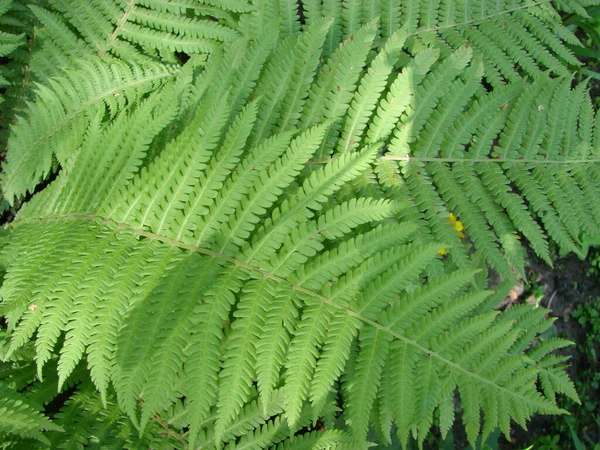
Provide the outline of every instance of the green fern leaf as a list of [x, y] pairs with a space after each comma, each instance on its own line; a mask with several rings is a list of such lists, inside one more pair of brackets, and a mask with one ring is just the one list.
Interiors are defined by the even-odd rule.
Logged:
[[352, 102], [349, 107], [350, 113], [347, 118], [342, 133], [342, 138], [338, 147], [337, 151], [343, 153], [354, 150], [361, 138], [367, 122], [375, 106], [378, 96], [383, 90], [392, 71], [394, 62], [395, 53], [399, 52], [403, 45], [406, 38], [405, 30], [401, 29], [391, 37], [372, 63], [370, 71], [363, 77]]
[[53, 81], [53, 89], [40, 85], [37, 102], [32, 107], [31, 120], [23, 119], [15, 127], [14, 137], [9, 141], [7, 159], [3, 173], [3, 182], [5, 197], [11, 201], [16, 197], [23, 197], [27, 191], [32, 192], [39, 181], [49, 176], [54, 156], [63, 166], [72, 155], [72, 152], [80, 146], [91, 121], [99, 112], [105, 113], [112, 117], [128, 103], [133, 103], [143, 95], [159, 86], [172, 77], [172, 71], [162, 65], [154, 65], [142, 67], [130, 65], [115, 61], [107, 62], [96, 59], [79, 62], [78, 70], [71, 71], [68, 75]]
[[315, 302], [307, 298], [303, 301], [308, 303], [304, 310], [299, 323], [294, 331], [294, 337], [291, 342], [286, 363], [285, 391], [286, 407], [286, 416], [293, 429], [297, 426], [303, 402], [309, 391], [309, 385], [313, 370], [316, 364], [318, 354], [316, 349], [322, 343], [326, 326], [335, 310], [331, 306], [319, 301]]
[[[235, 254], [235, 249], [242, 246], [257, 222], [259, 217], [272, 205], [283, 192], [282, 188], [287, 187], [300, 172], [304, 164], [312, 155], [323, 138], [327, 124], [311, 128], [293, 140], [287, 152], [280, 158], [260, 172], [249, 193], [246, 197], [243, 208], [236, 215], [231, 217], [223, 232], [224, 237], [217, 241], [218, 251]], [[270, 178], [267, 173], [271, 167], [276, 176]]]
[[18, 435], [37, 440], [46, 445], [50, 445], [50, 442], [43, 432], [47, 430], [60, 431], [64, 431], [61, 427], [53, 423], [36, 408], [26, 402], [19, 394], [4, 383], [0, 383], [0, 392], [2, 392], [2, 398], [0, 401], [0, 436], [8, 437], [6, 436]]
[[[437, 416], [444, 435], [455, 421], [454, 398], [460, 396], [469, 441], [498, 429], [507, 434], [512, 420], [522, 425], [535, 413], [559, 414], [557, 395], [578, 396], [564, 372], [565, 358], [551, 354], [565, 343], [536, 341], [551, 325], [541, 308], [515, 307], [503, 313], [490, 311], [525, 260], [519, 236], [548, 261], [550, 240], [583, 256], [585, 243], [598, 235], [598, 119], [583, 83], [571, 88], [571, 57], [563, 43], [576, 41], [558, 22], [552, 6], [446, 2], [321, 2], [217, 1], [77, 2], [52, 1], [34, 11], [46, 27], [40, 47], [32, 47], [35, 79], [40, 82], [38, 102], [25, 108], [10, 137], [4, 195], [21, 209], [0, 239], [3, 271], [0, 311], [9, 326], [1, 341], [2, 356], [27, 367], [16, 386], [33, 385], [28, 404], [42, 405], [54, 399], [57, 384], [68, 400], [52, 421], [65, 427], [71, 442], [54, 432], [46, 433], [53, 446], [253, 448], [365, 448], [370, 427], [390, 443], [394, 426], [404, 447], [413, 439], [421, 446]], [[100, 56], [80, 61], [74, 70], [42, 69], [41, 58], [56, 52], [58, 64], [70, 63], [80, 44]], [[490, 267], [508, 279], [494, 295], [486, 290]], [[43, 182], [47, 184], [20, 208], [19, 201]]]
[[[275, 285], [267, 280], [256, 281], [247, 284], [235, 315], [238, 320], [235, 321], [226, 345], [228, 356], [223, 363], [223, 368], [219, 376], [221, 389], [219, 393], [218, 409], [219, 413], [215, 428], [216, 438], [218, 442], [226, 426], [237, 416], [243, 405], [248, 399], [251, 387], [248, 381], [254, 377], [256, 362], [256, 350], [254, 342], [259, 333], [263, 323], [262, 319], [269, 304], [273, 302]], [[268, 397], [263, 400], [268, 402]]]
[[[256, 117], [256, 103], [251, 103], [236, 119], [235, 123], [226, 135], [222, 144], [218, 159], [213, 158], [207, 170], [201, 173], [195, 184], [195, 188], [187, 195], [189, 199], [184, 206], [177, 210], [178, 217], [174, 217], [170, 220], [163, 220], [160, 227], [156, 229], [156, 233], [173, 228], [170, 222], [175, 222], [181, 231], [171, 233], [177, 238], [181, 237], [183, 230], [188, 229], [190, 220], [195, 222], [194, 217], [205, 215], [221, 187], [227, 175], [231, 173], [239, 159]], [[211, 130], [205, 126], [211, 123], [219, 123], [222, 127], [225, 117], [226, 111], [220, 111], [221, 117], [215, 117], [211, 115], [206, 119], [208, 123], [202, 125], [201, 131], [206, 134], [204, 147], [207, 152], [211, 151], [216, 142], [213, 136], [208, 137]], [[219, 128], [215, 128], [213, 133], [220, 132]]]
[[[154, 282], [148, 287], [154, 295], [140, 298], [134, 313], [128, 314], [124, 321], [117, 343], [116, 364], [114, 378], [118, 393], [119, 404], [134, 418], [138, 399], [145, 390], [146, 379], [152, 375], [149, 355], [153, 350], [149, 343], [161, 338], [161, 348], [169, 347], [171, 338], [182, 339], [181, 334], [187, 332], [187, 326], [178, 335], [172, 326], [161, 328], [159, 323], [173, 324], [178, 323], [179, 316], [186, 317], [186, 307], [191, 308], [193, 304], [189, 302], [175, 306], [168, 301], [172, 298], [182, 298], [186, 288], [190, 288], [187, 278], [191, 270], [188, 266], [194, 267], [194, 258], [184, 258], [184, 255], [171, 251], [161, 256], [163, 260], [155, 260], [161, 267], [163, 275], [155, 278]], [[177, 378], [178, 364], [167, 364], [168, 375], [170, 390], [160, 390], [158, 394], [170, 399], [175, 384], [173, 380]], [[155, 412], [158, 400], [150, 395], [147, 400], [149, 404], [148, 408], [144, 407], [143, 426], [147, 411]], [[155, 322], [153, 328], [146, 328], [148, 316], [161, 317], [161, 322]], [[176, 351], [168, 356], [181, 359], [181, 345]]]
[[209, 214], [198, 218], [198, 224], [190, 225], [185, 232], [183, 227], [175, 238], [198, 245], [210, 246], [220, 232], [220, 225], [227, 221], [229, 215], [240, 207], [240, 203], [250, 191], [252, 187], [261, 174], [272, 164], [288, 149], [294, 133], [288, 132], [266, 140], [260, 145], [252, 149], [251, 153], [237, 167], [232, 176], [225, 184], [215, 202], [211, 205]]
[[370, 412], [380, 385], [383, 368], [387, 357], [391, 336], [375, 328], [368, 327], [360, 332], [360, 352], [357, 358], [355, 371], [351, 381], [352, 385], [348, 387], [348, 406], [350, 423], [354, 431], [360, 438], [365, 439], [367, 435]]
[[[188, 359], [186, 369], [187, 378], [183, 388], [190, 407], [189, 419], [190, 423], [190, 443], [194, 442], [200, 432], [205, 420], [209, 417], [210, 409], [217, 400], [218, 388], [218, 379], [220, 363], [220, 346], [223, 339], [223, 328], [228, 320], [229, 312], [235, 301], [235, 293], [242, 288], [241, 275], [238, 271], [230, 270], [214, 286], [207, 290], [205, 300], [197, 305], [194, 313], [198, 318], [199, 325], [195, 331], [190, 334], [190, 346], [185, 349], [185, 354]], [[223, 438], [228, 434], [224, 429]]]
[[[168, 2], [160, 0], [147, 1], [139, 4], [133, 1], [124, 1], [108, 5], [103, 2], [96, 0], [87, 3], [79, 1], [67, 3], [62, 0], [53, 0], [49, 3], [54, 9], [63, 14], [69, 24], [74, 27], [86, 42], [89, 49], [100, 56], [110, 53], [126, 59], [137, 54], [134, 43], [152, 49], [191, 52], [206, 52], [211, 50], [216, 42], [231, 41], [236, 35], [236, 31], [194, 13], [191, 17], [183, 15], [187, 11], [202, 12], [196, 9], [199, 5], [194, 2]], [[232, 10], [238, 12], [250, 11], [251, 6], [243, 1], [214, 4], [222, 11]]]

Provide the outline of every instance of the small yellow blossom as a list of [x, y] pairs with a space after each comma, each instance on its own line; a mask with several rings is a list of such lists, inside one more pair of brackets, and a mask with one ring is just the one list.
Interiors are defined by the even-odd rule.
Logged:
[[[455, 213], [450, 213], [447, 217], [457, 234], [456, 233], [457, 238], [461, 239], [465, 239], [464, 227], [463, 223], [453, 214]], [[448, 250], [446, 248], [442, 248], [437, 251], [439, 255], [443, 256], [448, 254]]]
[[464, 230], [464, 226], [462, 222], [452, 213], [450, 213], [448, 217], [448, 219], [453, 226], [455, 230], [456, 232], [457, 230], [457, 236], [460, 240], [461, 239], [465, 238], [465, 234], [462, 231]]

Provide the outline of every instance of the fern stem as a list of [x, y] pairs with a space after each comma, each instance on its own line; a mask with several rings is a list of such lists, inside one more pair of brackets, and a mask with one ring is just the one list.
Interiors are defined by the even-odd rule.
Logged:
[[[600, 163], [600, 158], [577, 159], [551, 160], [529, 159], [501, 158], [469, 158], [439, 157], [418, 157], [407, 155], [387, 155], [377, 158], [383, 161], [393, 161], [412, 162], [416, 161], [423, 162], [475, 163], [499, 163], [532, 164], [562, 164], [579, 164]], [[325, 158], [317, 160], [311, 160], [309, 164], [316, 165], [321, 165], [330, 162], [333, 158]]]
[[124, 13], [119, 22], [117, 26], [108, 38], [103, 48], [98, 51], [97, 56], [101, 57], [105, 55], [108, 50], [112, 47], [120, 32], [123, 28], [127, 22], [129, 17], [133, 11], [136, 4], [136, 0], [130, 0]]
[[180, 448], [185, 448], [188, 446], [188, 442], [183, 438], [184, 437], [169, 427], [169, 423], [157, 414], [152, 416], [152, 421], [160, 425], [165, 430], [167, 438], [169, 435], [179, 442], [183, 446]]
[[402, 155], [400, 156], [384, 156], [380, 158], [381, 160], [400, 161], [409, 162], [413, 161], [430, 162], [454, 162], [477, 163], [529, 163], [538, 164], [575, 164], [596, 163], [600, 163], [600, 158], [588, 159], [580, 159], [550, 160], [528, 159], [500, 158], [449, 158], [427, 157], [415, 157], [407, 155]]

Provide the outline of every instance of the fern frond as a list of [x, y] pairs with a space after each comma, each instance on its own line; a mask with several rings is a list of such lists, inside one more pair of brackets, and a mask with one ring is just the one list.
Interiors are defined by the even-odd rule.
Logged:
[[276, 51], [267, 67], [261, 83], [256, 90], [256, 95], [264, 98], [260, 104], [256, 128], [250, 141], [254, 145], [277, 132], [286, 131], [285, 125], [295, 127], [306, 97], [306, 89], [314, 76], [325, 35], [329, 26], [329, 20], [317, 24], [305, 33], [286, 39]]
[[[9, 14], [15, 7], [12, 0], [4, 0], [0, 6], [0, 23], [4, 29], [0, 33], [0, 57], [6, 58], [25, 43], [26, 34], [17, 32], [9, 28], [11, 20]], [[4, 89], [12, 83], [6, 78], [10, 78], [9, 74], [3, 70], [0, 74], [0, 86]], [[0, 103], [4, 103], [4, 98], [0, 96]]]
[[289, 334], [293, 324], [297, 318], [297, 311], [294, 305], [293, 294], [288, 286], [278, 286], [273, 294], [265, 315], [261, 331], [261, 339], [257, 345], [256, 352], [256, 359], [257, 383], [260, 397], [263, 404], [268, 404], [279, 382], [281, 368], [284, 362], [291, 338]]
[[[154, 295], [139, 299], [139, 308], [135, 308], [135, 314], [128, 314], [122, 324], [122, 328], [117, 341], [117, 351], [115, 355], [116, 366], [113, 378], [117, 388], [119, 403], [133, 418], [138, 398], [143, 392], [153, 388], [154, 384], [148, 383], [150, 387], [145, 389], [147, 379], [153, 375], [152, 368], [156, 366], [149, 365], [149, 355], [153, 348], [148, 344], [158, 338], [163, 338], [160, 343], [171, 352], [168, 358], [173, 358], [177, 361], [182, 359], [182, 349], [181, 342], [186, 340], [188, 326], [178, 330], [175, 325], [179, 323], [186, 324], [182, 317], [190, 317], [188, 308], [193, 308], [193, 302], [187, 302], [177, 307], [171, 306], [169, 300], [174, 297], [183, 298], [180, 294], [185, 292], [194, 293], [194, 284], [190, 285], [187, 278], [195, 263], [194, 258], [185, 259], [183, 255], [171, 251], [162, 256], [162, 260], [155, 260], [161, 267], [163, 275], [148, 287]], [[142, 417], [142, 426], [149, 415], [156, 412], [157, 405], [163, 406], [166, 399], [171, 400], [175, 383], [169, 382], [171, 389], [150, 392], [142, 398], [148, 403], [147, 413]], [[156, 326], [143, 332], [144, 339], [139, 339], [139, 334], [145, 327], [148, 316], [160, 317], [169, 326], [164, 328]], [[164, 374], [172, 381], [179, 376], [178, 364], [168, 364]], [[156, 397], [166, 395], [161, 404]], [[159, 372], [154, 375], [164, 375]], [[171, 344], [175, 348], [169, 348]]]
[[0, 102], [2, 113], [0, 117], [0, 139], [3, 151], [5, 151], [10, 127], [24, 106], [25, 101], [28, 100], [30, 78], [27, 68], [24, 64], [28, 59], [31, 48], [31, 43], [29, 39], [32, 29], [33, 16], [26, 6], [11, 0], [4, 0], [0, 5], [0, 55], [3, 59], [3, 63], [0, 69], [0, 87], [2, 91]]
[[126, 60], [140, 59], [139, 46], [146, 49], [155, 49], [161, 52], [209, 53], [218, 42], [231, 42], [238, 34], [231, 28], [213, 20], [213, 9], [218, 17], [228, 11], [239, 13], [251, 11], [251, 5], [242, 1], [210, 5], [212, 9], [206, 9], [195, 2], [169, 2], [161, 0], [154, 0], [137, 3], [133, 1], [121, 1], [110, 4], [97, 0], [89, 2], [66, 2], [62, 0], [51, 0], [46, 10], [36, 7], [36, 14], [45, 22], [53, 15], [52, 21], [56, 23], [55, 11], [61, 15], [63, 24], [57, 26], [54, 33], [48, 35], [49, 45], [57, 44], [72, 53], [72, 48], [77, 46], [75, 39], [82, 39], [86, 44], [85, 52], [89, 55], [95, 54], [99, 56], [110, 54]]
[[[75, 155], [66, 162], [63, 172], [57, 174], [57, 180], [48, 190], [20, 210], [22, 217], [43, 215], [51, 211], [60, 214], [85, 213], [107, 207], [113, 197], [132, 179], [150, 150], [153, 140], [176, 116], [181, 97], [175, 94], [175, 86], [171, 85], [163, 91], [164, 97], [141, 102], [137, 108], [130, 108], [113, 119], [109, 127], [95, 126], [99, 117], [93, 123], [94, 132], [86, 135], [81, 145], [83, 152]], [[69, 172], [75, 172], [78, 176], [68, 177]], [[122, 148], [131, 148], [130, 152], [124, 152]]]
[[130, 447], [137, 448], [147, 446], [154, 446], [160, 443], [168, 443], [168, 445], [180, 445], [175, 435], [168, 432], [158, 422], [154, 422], [144, 437], [138, 437], [134, 427], [125, 414], [120, 410], [112, 397], [106, 404], [101, 403], [96, 395], [93, 387], [88, 383], [84, 383], [69, 397], [54, 420], [64, 428], [65, 433], [58, 433], [54, 432], [49, 435], [51, 448], [70, 448], [82, 446], [101, 445], [109, 445], [113, 447]]
[[301, 226], [299, 232], [296, 228], [290, 232], [283, 242], [280, 252], [269, 259], [269, 270], [279, 273], [283, 276], [293, 273], [310, 258], [325, 248], [324, 239], [332, 240], [339, 239], [359, 226], [388, 218], [395, 209], [395, 205], [388, 201], [362, 198], [356, 201], [351, 200], [326, 211], [316, 220], [310, 221], [307, 226]]
[[446, 92], [450, 84], [465, 68], [472, 58], [472, 52], [469, 48], [465, 47], [452, 54], [452, 56], [442, 61], [430, 75], [429, 77], [425, 78], [421, 86], [417, 90], [410, 109], [405, 115], [402, 121], [403, 126], [397, 128], [395, 133], [390, 142], [391, 152], [395, 154], [406, 154], [410, 153], [407, 147], [409, 143], [414, 142], [421, 129], [425, 124], [425, 119], [431, 114], [438, 103], [442, 94]]
[[367, 60], [369, 50], [373, 44], [373, 40], [375, 36], [375, 23], [369, 23], [362, 27], [352, 39], [348, 39], [335, 49], [312, 85], [309, 90], [309, 96], [301, 117], [301, 121], [305, 127], [312, 123], [325, 119], [335, 120], [316, 156], [320, 158], [327, 156], [333, 151], [336, 139], [342, 125], [339, 120], [347, 111], [351, 102], [356, 83]]
[[294, 331], [294, 337], [291, 342], [286, 363], [285, 393], [286, 399], [286, 415], [292, 426], [297, 425], [304, 398], [305, 399], [309, 391], [309, 385], [313, 370], [316, 364], [318, 354], [317, 349], [322, 342], [325, 335], [325, 330], [330, 318], [335, 310], [323, 302], [309, 302], [305, 308], [299, 322]]
[[[125, 189], [115, 199], [110, 207], [116, 214], [120, 221], [134, 221], [140, 228], [145, 226], [155, 231], [159, 232], [171, 225], [192, 194], [194, 185], [198, 182], [201, 172], [207, 165], [212, 151], [218, 144], [221, 131], [226, 122], [230, 109], [225, 97], [222, 102], [218, 103], [204, 115], [200, 114], [192, 123], [188, 131], [172, 141], [147, 169], [141, 172], [131, 183], [132, 189]], [[157, 188], [145, 191], [143, 196], [138, 195], [139, 188], [151, 184]], [[127, 205], [118, 210], [119, 205]], [[165, 172], [164, 167], [170, 167]]]
[[53, 423], [36, 408], [28, 404], [23, 396], [18, 393], [2, 382], [0, 385], [1, 398], [0, 403], [0, 436], [4, 436], [5, 439], [15, 435], [36, 440], [46, 445], [50, 445], [50, 442], [43, 431], [64, 431], [60, 426]]
[[38, 81], [44, 81], [53, 77], [59, 76], [61, 70], [70, 66], [73, 59], [78, 59], [83, 55], [89, 55], [93, 54], [93, 50], [89, 49], [87, 43], [78, 37], [76, 32], [65, 22], [63, 15], [55, 11], [49, 10], [34, 4], [28, 5], [35, 16], [40, 26], [36, 31], [37, 37], [41, 43], [41, 48], [32, 55], [31, 62], [32, 71]]
[[[251, 387], [249, 380], [255, 377], [256, 351], [254, 340], [259, 335], [265, 313], [269, 304], [274, 302], [276, 294], [272, 291], [277, 287], [266, 279], [246, 284], [235, 315], [236, 319], [227, 340], [227, 357], [223, 363], [223, 369], [219, 375], [220, 381], [220, 386], [227, 386], [227, 389], [222, 389], [219, 393], [218, 409], [219, 413], [215, 427], [216, 439], [219, 441], [226, 426], [237, 416], [243, 405], [248, 399]], [[263, 402], [268, 401], [268, 396]]]
[[[255, 43], [248, 48], [244, 55], [243, 59], [239, 65], [239, 70], [234, 72], [235, 80], [230, 88], [232, 103], [234, 106], [234, 112], [238, 112], [245, 103], [248, 97], [255, 87], [264, 65], [268, 59], [276, 44], [277, 35], [272, 29], [262, 30], [259, 38], [257, 38]], [[219, 76], [223, 76], [220, 72]]]
[[401, 72], [390, 87], [386, 98], [381, 100], [380, 103], [367, 134], [368, 141], [375, 142], [387, 138], [391, 134], [405, 110], [413, 98], [415, 86], [418, 86], [422, 79], [427, 73], [438, 57], [439, 53], [433, 49], [430, 51], [425, 51], [418, 53]]
[[[376, 42], [385, 42], [403, 25], [410, 39], [410, 48], [420, 49], [430, 45], [438, 47], [447, 55], [451, 51], [466, 45], [472, 46], [476, 52], [482, 54], [485, 77], [495, 87], [499, 87], [506, 81], [518, 81], [520, 68], [533, 78], [537, 78], [542, 71], [549, 70], [555, 75], [568, 76], [571, 72], [570, 68], [580, 64], [566, 44], [580, 45], [576, 38], [557, 19], [557, 13], [548, 2], [527, 4], [516, 2], [497, 2], [493, 4], [480, 0], [464, 4], [453, 1], [442, 2], [436, 1], [419, 2], [415, 0], [396, 3], [385, 0], [375, 0], [367, 2], [342, 2], [333, 0], [318, 7], [312, 5], [308, 7], [309, 14], [305, 16], [306, 26], [310, 26], [325, 17], [336, 17], [335, 22], [326, 40], [325, 51], [326, 56], [347, 36], [354, 35], [362, 25], [366, 24], [376, 17], [381, 17], [380, 28]], [[513, 68], [516, 61], [518, 69]]]
[[159, 64], [142, 67], [119, 62], [92, 59], [78, 63], [76, 69], [52, 81], [52, 89], [39, 85], [37, 102], [31, 106], [29, 116], [19, 121], [8, 144], [7, 160], [3, 172], [3, 182], [5, 197], [10, 201], [23, 196], [28, 192], [32, 192], [38, 183], [49, 175], [54, 157], [63, 166], [82, 143], [89, 124], [97, 114], [106, 114], [110, 119], [127, 105], [136, 102], [140, 97], [159, 86], [173, 76], [173, 71]]
[[329, 322], [327, 327], [328, 331], [327, 335], [323, 341], [321, 354], [317, 363], [313, 377], [310, 392], [310, 399], [315, 408], [320, 411], [335, 382], [343, 371], [350, 354], [351, 345], [355, 337], [360, 326], [360, 321], [354, 317], [341, 313], [336, 313]]
[[20, 35], [14, 35], [9, 33], [1, 32], [0, 37], [0, 56], [4, 57], [11, 53], [23, 43], [24, 36]]
[[[291, 143], [287, 152], [280, 158], [260, 172], [242, 206], [235, 215], [230, 216], [229, 223], [225, 225], [223, 237], [216, 243], [220, 252], [224, 251], [231, 254], [236, 254], [238, 249], [243, 245], [258, 221], [258, 217], [262, 215], [277, 199], [283, 192], [283, 188], [287, 187], [300, 172], [306, 162], [314, 152], [325, 134], [326, 126], [321, 125], [308, 130], [294, 139]], [[269, 170], [275, 172], [276, 176], [268, 177]]]
[[330, 162], [321, 169], [312, 173], [304, 182], [296, 194], [293, 200], [283, 202], [280, 206], [256, 233], [251, 246], [242, 249], [244, 261], [256, 264], [270, 256], [280, 245], [288, 234], [299, 222], [313, 217], [315, 211], [319, 211], [324, 203], [346, 183], [355, 178], [368, 167], [369, 163], [374, 159], [376, 148], [366, 148], [362, 152], [351, 155], [341, 155]]
[[396, 34], [392, 36], [371, 64], [370, 70], [362, 78], [352, 102], [349, 108], [349, 112], [342, 133], [340, 143], [337, 149], [338, 152], [343, 153], [354, 150], [360, 141], [367, 122], [376, 103], [377, 99], [385, 87], [394, 66], [394, 59], [395, 53], [399, 52], [403, 45], [406, 38], [405, 30], [399, 30]]
[[351, 437], [338, 430], [327, 430], [322, 432], [315, 431], [301, 435], [295, 436], [289, 440], [277, 446], [276, 450], [290, 450], [294, 449], [303, 450], [315, 449], [322, 450], [333, 448], [344, 450], [352, 450], [361, 448], [365, 445], [362, 441], [355, 440]]
[[348, 407], [350, 424], [357, 435], [364, 438], [367, 434], [371, 409], [381, 382], [382, 373], [392, 339], [390, 335], [374, 328], [368, 327], [360, 332], [359, 344], [361, 349], [356, 361], [356, 367], [351, 383], [347, 388], [349, 397], [347, 403]]
[[[251, 103], [237, 118], [230, 130], [225, 136], [218, 156], [212, 159], [206, 171], [194, 182], [195, 186], [192, 191], [187, 194], [187, 201], [183, 201], [184, 205], [177, 208], [177, 216], [171, 214], [172, 220], [162, 220], [160, 226], [156, 228], [157, 233], [171, 228], [174, 221], [181, 231], [173, 233], [178, 239], [189, 226], [190, 221], [195, 221], [206, 214], [223, 186], [223, 182], [234, 169], [242, 153], [247, 139], [251, 132], [256, 119], [257, 107], [256, 103]], [[210, 124], [218, 123], [223, 127], [226, 116], [216, 117], [212, 114], [207, 117], [207, 122], [203, 127], [203, 132], [207, 134], [207, 129]], [[216, 143], [213, 137], [212, 143], [204, 146], [208, 153]], [[226, 110], [219, 112], [226, 115]], [[215, 127], [216, 132], [221, 131]]]
[[266, 140], [260, 145], [254, 148], [236, 169], [220, 191], [220, 195], [210, 208], [210, 214], [192, 220], [186, 231], [183, 225], [176, 238], [187, 242], [187, 236], [191, 234], [191, 242], [198, 245], [210, 246], [220, 231], [220, 225], [228, 220], [231, 213], [239, 208], [241, 203], [261, 174], [283, 154], [289, 146], [294, 133], [288, 132]]
[[[223, 274], [218, 283], [208, 289], [204, 301], [197, 305], [194, 313], [198, 318], [199, 325], [197, 330], [190, 334], [190, 346], [185, 349], [187, 360], [186, 372], [187, 378], [183, 388], [184, 393], [189, 400], [190, 412], [189, 416], [191, 437], [190, 442], [194, 442], [204, 422], [209, 416], [210, 409], [217, 400], [218, 388], [218, 381], [221, 353], [220, 348], [224, 335], [223, 329], [228, 321], [230, 310], [236, 300], [236, 293], [240, 291], [243, 285], [242, 276], [238, 271], [231, 270]], [[227, 431], [223, 429], [223, 437], [227, 436]]]
[[[475, 98], [474, 86], [462, 103], [467, 109], [467, 114], [459, 114], [460, 105], [451, 113], [458, 91], [450, 87], [452, 104], [442, 98], [436, 111], [426, 111], [421, 119], [417, 113], [403, 130], [391, 139], [390, 154], [383, 157], [383, 161], [399, 161], [404, 171], [397, 166], [380, 166], [380, 180], [387, 183], [387, 188], [400, 193], [408, 189], [415, 198], [416, 205], [426, 217], [439, 241], [452, 242], [448, 227], [443, 227], [438, 214], [445, 207], [463, 217], [466, 233], [495, 269], [509, 278], [513, 267], [522, 272], [523, 254], [518, 249], [517, 231], [523, 233], [539, 256], [549, 260], [546, 234], [563, 248], [578, 253], [583, 231], [576, 217], [585, 225], [585, 235], [598, 235], [592, 219], [591, 204], [578, 184], [568, 173], [579, 164], [596, 166], [597, 162], [587, 161], [593, 147], [589, 108], [580, 87], [570, 90], [570, 80], [553, 80], [541, 78], [525, 91], [509, 86]], [[560, 103], [573, 97], [570, 124], [576, 130], [565, 133], [558, 123], [562, 116]], [[425, 141], [411, 142], [410, 133], [419, 128], [426, 116], [429, 121], [422, 131]], [[453, 122], [452, 115], [460, 121], [451, 132], [442, 132], [439, 124]], [[466, 258], [455, 249], [451, 256], [460, 265], [468, 266]], [[493, 114], [492, 126], [485, 122], [483, 111]], [[411, 114], [410, 106], [399, 121], [406, 121]], [[501, 203], [504, 211], [494, 206], [493, 202]], [[433, 72], [423, 80], [425, 86], [429, 77], [435, 78]], [[570, 202], [576, 203], [574, 216]], [[460, 88], [464, 83], [457, 81], [455, 87]], [[566, 200], [565, 191], [573, 197]], [[474, 162], [474, 170], [466, 166]], [[463, 195], [468, 192], [471, 202]]]

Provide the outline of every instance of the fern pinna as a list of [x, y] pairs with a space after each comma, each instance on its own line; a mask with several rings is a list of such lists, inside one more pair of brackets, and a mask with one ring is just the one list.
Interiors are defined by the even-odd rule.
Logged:
[[[548, 2], [475, 2], [467, 9], [462, 2], [253, 2], [129, 2], [121, 11], [98, 0], [71, 7], [55, 0], [31, 7], [37, 17], [90, 43], [112, 36], [137, 57], [128, 60], [120, 51], [84, 52], [79, 60], [67, 52], [65, 68], [50, 74], [39, 68], [36, 96], [13, 127], [2, 177], [4, 198], [20, 209], [3, 234], [0, 258], [5, 271], [0, 309], [8, 327], [1, 337], [3, 409], [12, 420], [0, 420], [0, 428], [15, 446], [34, 440], [57, 449], [68, 443], [133, 448], [367, 448], [371, 429], [382, 442], [422, 443], [435, 424], [445, 436], [454, 421], [457, 392], [469, 441], [498, 429], [509, 435], [511, 420], [523, 426], [534, 413], [561, 414], [555, 395], [578, 396], [564, 371], [564, 357], [551, 353], [569, 342], [537, 337], [552, 325], [542, 308], [516, 307], [502, 313], [493, 310], [524, 265], [523, 242], [548, 261], [550, 244], [584, 255], [587, 240], [598, 237], [598, 180], [600, 131], [584, 83], [574, 83], [572, 73], [578, 64], [564, 43], [575, 43]], [[197, 41], [186, 64], [178, 64], [167, 44], [157, 54], [152, 42], [122, 34], [128, 19], [162, 30], [159, 20], [182, 21], [168, 31], [193, 42], [199, 36], [185, 32], [189, 17], [208, 11], [232, 31], [224, 43]], [[40, 413], [58, 392], [67, 398], [51, 421]], [[490, 267], [507, 281], [494, 291], [487, 290]], [[37, 50], [41, 56], [64, 35], [56, 31]], [[95, 24], [79, 20], [85, 4], [99, 16]], [[459, 237], [448, 220], [458, 216], [466, 229]], [[157, 12], [156, 20], [143, 21], [136, 8]], [[500, 27], [521, 38], [512, 43], [500, 38]]]

